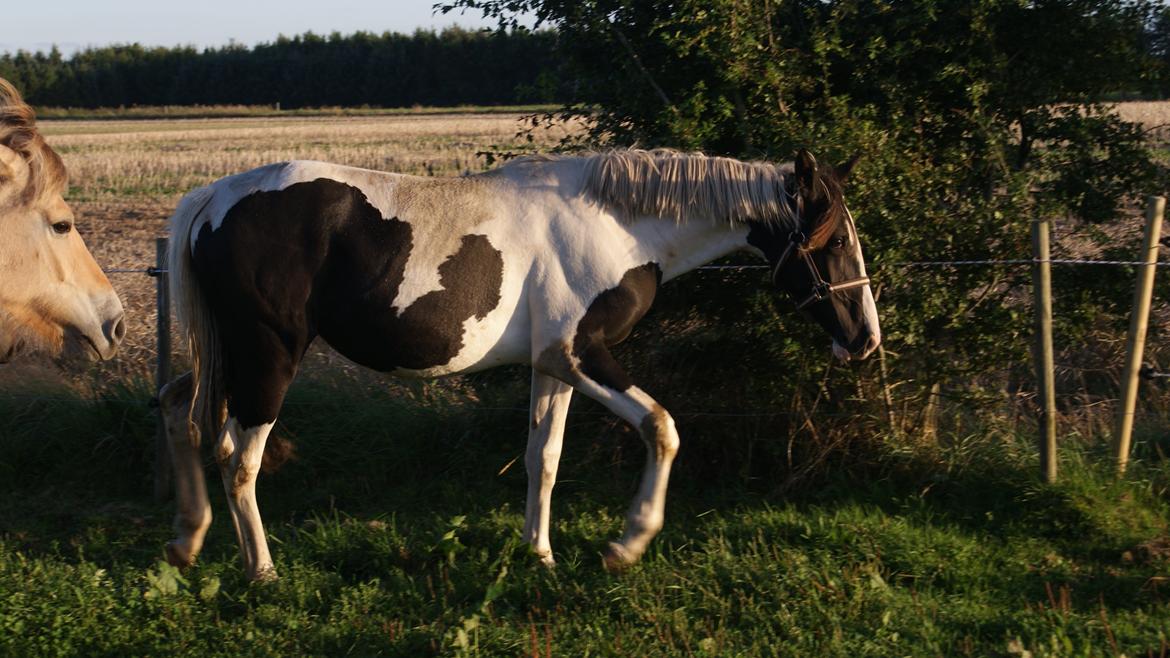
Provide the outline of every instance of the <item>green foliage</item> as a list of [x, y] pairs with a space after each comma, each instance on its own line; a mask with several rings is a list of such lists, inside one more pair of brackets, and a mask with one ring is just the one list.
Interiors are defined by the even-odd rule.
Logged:
[[464, 104], [495, 105], [560, 101], [560, 91], [550, 73], [555, 34], [547, 32], [501, 32], [489, 34], [452, 27], [439, 32], [419, 30], [412, 34], [358, 32], [352, 35], [307, 33], [248, 48], [237, 44], [199, 51], [189, 46], [147, 47], [136, 44], [89, 48], [66, 59], [57, 51], [0, 55], [0, 74], [21, 88], [30, 104], [86, 108], [146, 105], [278, 105], [284, 109], [331, 106], [409, 107], [415, 105], [448, 106]]
[[[1029, 224], [1034, 220], [1068, 219], [1067, 227], [1093, 235], [1081, 252], [1132, 254], [1133, 242], [1117, 243], [1116, 232], [1091, 233], [1094, 225], [1124, 222], [1135, 199], [1157, 191], [1170, 177], [1152, 156], [1143, 131], [1098, 102], [1152, 85], [1165, 54], [1165, 4], [1140, 0], [983, 0], [972, 2], [853, 0], [776, 2], [765, 0], [454, 0], [447, 8], [476, 8], [508, 25], [518, 11], [531, 12], [561, 35], [557, 44], [581, 104], [563, 110], [592, 120], [592, 142], [701, 149], [718, 154], [786, 161], [798, 147], [808, 147], [829, 163], [862, 154], [845, 193], [858, 220], [873, 278], [881, 291], [879, 308], [892, 381], [913, 425], [925, 415], [929, 390], [941, 382], [960, 402], [958, 415], [991, 400], [1001, 405], [1007, 391], [1028, 388], [1028, 268], [979, 267], [907, 268], [903, 262], [1030, 258]], [[804, 398], [824, 398], [808, 388], [823, 379], [824, 365], [793, 360], [804, 352], [824, 354], [824, 337], [761, 302], [757, 313], [719, 336], [723, 360], [707, 373], [712, 381], [743, 379], [743, 363], [752, 361], [751, 389], [772, 388], [772, 405], [793, 408]], [[1088, 288], [1057, 289], [1057, 298], [1076, 297], [1075, 306], [1060, 306], [1062, 341], [1118, 324], [1116, 301], [1131, 296], [1124, 276], [1093, 277]], [[862, 369], [828, 410], [860, 414], [856, 398], [881, 399], [877, 369]], [[681, 284], [706, 291], [684, 310], [665, 311], [720, 317], [729, 294], [693, 280]], [[878, 427], [856, 419], [851, 434], [872, 436]], [[893, 414], [872, 406], [871, 418]], [[1105, 340], [1097, 349], [1112, 352], [1114, 343]]]

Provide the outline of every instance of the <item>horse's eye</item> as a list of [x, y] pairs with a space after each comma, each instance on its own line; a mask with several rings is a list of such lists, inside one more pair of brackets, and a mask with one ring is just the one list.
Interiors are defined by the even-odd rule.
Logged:
[[831, 247], [835, 249], [840, 249], [844, 247], [846, 243], [846, 238], [838, 236], [831, 241]]
[[52, 226], [53, 230], [58, 234], [65, 234], [69, 233], [72, 229], [73, 225], [71, 221], [63, 221], [55, 222]]

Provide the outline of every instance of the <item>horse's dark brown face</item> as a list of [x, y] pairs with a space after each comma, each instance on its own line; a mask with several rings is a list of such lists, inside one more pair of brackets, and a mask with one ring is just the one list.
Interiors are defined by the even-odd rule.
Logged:
[[762, 251], [771, 266], [774, 285], [788, 293], [800, 311], [815, 320], [833, 338], [833, 353], [841, 360], [864, 359], [876, 349], [881, 339], [876, 306], [869, 284], [857, 231], [843, 198], [842, 185], [854, 161], [827, 171], [819, 170], [811, 154], [802, 150], [795, 162], [795, 187], [801, 230], [793, 233], [776, 227], [753, 225], [747, 241]]

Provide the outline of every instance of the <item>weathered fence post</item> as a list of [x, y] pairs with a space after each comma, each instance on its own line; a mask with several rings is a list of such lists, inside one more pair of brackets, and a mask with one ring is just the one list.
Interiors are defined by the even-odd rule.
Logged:
[[1146, 222], [1142, 252], [1140, 259], [1145, 265], [1139, 265], [1127, 341], [1127, 357], [1122, 382], [1122, 392], [1114, 436], [1118, 474], [1124, 474], [1129, 457], [1135, 407], [1152, 295], [1162, 220], [1166, 202], [1164, 197], [1152, 196], [1147, 198]]
[[1034, 356], [1036, 367], [1040, 402], [1042, 406], [1041, 417], [1040, 455], [1045, 482], [1052, 483], [1056, 481], [1057, 474], [1055, 398], [1054, 363], [1052, 325], [1051, 269], [1049, 239], [1049, 223], [1045, 220], [1037, 220], [1032, 222], [1033, 262], [1033, 287], [1035, 298], [1035, 322], [1036, 340]]
[[[157, 330], [156, 397], [164, 385], [170, 381], [170, 367], [171, 345], [169, 284], [167, 266], [167, 256], [168, 242], [167, 238], [157, 238], [156, 243], [156, 265], [153, 273], [156, 280]], [[172, 468], [161, 405], [158, 410], [155, 444], [154, 469], [154, 498], [159, 501], [165, 500], [171, 493]]]

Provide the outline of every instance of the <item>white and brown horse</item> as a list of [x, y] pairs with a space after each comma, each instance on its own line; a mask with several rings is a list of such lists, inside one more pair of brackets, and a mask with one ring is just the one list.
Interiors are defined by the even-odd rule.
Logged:
[[[176, 473], [178, 538], [167, 545], [168, 558], [178, 566], [192, 563], [200, 549], [211, 517], [198, 454], [198, 434], [212, 438], [249, 578], [275, 575], [256, 502], [255, 482], [267, 438], [304, 352], [317, 336], [360, 365], [403, 376], [426, 378], [479, 370], [502, 364], [532, 365], [531, 413], [526, 463], [529, 480], [524, 536], [541, 560], [550, 564], [549, 510], [570, 397], [574, 389], [596, 400], [640, 430], [649, 451], [648, 461], [621, 540], [609, 544], [605, 565], [616, 568], [637, 561], [662, 526], [668, 475], [680, 441], [671, 416], [621, 368], [609, 351], [647, 311], [660, 284], [737, 249], [753, 252], [772, 264], [772, 280], [833, 337], [833, 352], [841, 359], [865, 358], [880, 342], [878, 319], [855, 229], [841, 192], [848, 167], [819, 169], [808, 152], [782, 166], [666, 151], [629, 150], [578, 157], [541, 157], [518, 160], [484, 174], [451, 179], [419, 178], [306, 161], [274, 164], [220, 180], [185, 197], [171, 221], [171, 290], [193, 351], [194, 373], [164, 391]], [[185, 413], [194, 388], [194, 399], [190, 434]]]
[[107, 359], [113, 356], [125, 332], [122, 304], [100, 267], [96, 264], [74, 226], [73, 213], [62, 197], [66, 184], [66, 172], [62, 162], [37, 132], [33, 111], [9, 82], [0, 78], [0, 364], [23, 352], [41, 352], [59, 356]]

